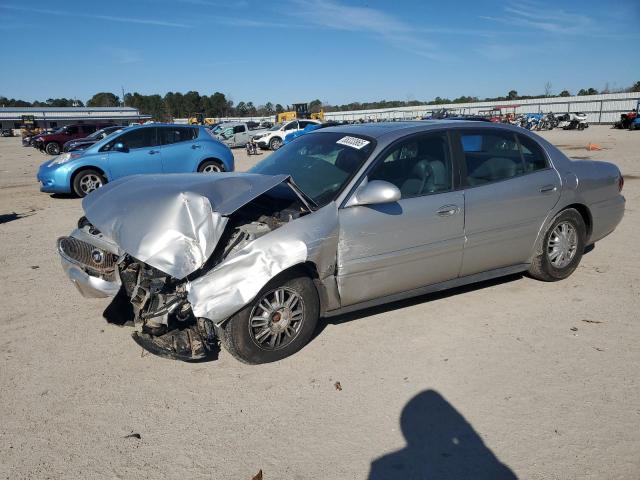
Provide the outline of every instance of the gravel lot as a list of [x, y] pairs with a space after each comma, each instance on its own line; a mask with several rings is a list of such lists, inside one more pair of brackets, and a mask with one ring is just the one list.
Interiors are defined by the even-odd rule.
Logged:
[[[606, 159], [617, 163], [625, 175], [626, 216], [618, 229], [587, 254], [573, 277], [558, 283], [542, 283], [520, 275], [436, 295], [430, 295], [328, 320], [312, 343], [295, 356], [275, 364], [252, 366], [240, 364], [223, 351], [217, 361], [191, 365], [144, 354], [130, 338], [131, 329], [107, 325], [100, 315], [109, 301], [83, 299], [63, 274], [54, 248], [56, 237], [70, 233], [82, 211], [78, 198], [56, 198], [39, 192], [34, 173], [46, 157], [32, 148], [21, 148], [20, 138], [0, 138], [0, 356], [0, 478], [156, 478], [249, 479], [261, 469], [267, 479], [410, 478], [411, 467], [425, 468], [434, 478], [637, 479], [640, 471], [640, 228], [640, 133], [595, 126], [583, 131], [553, 131], [542, 134], [573, 157]], [[238, 170], [246, 169], [254, 160], [235, 150]], [[586, 151], [589, 141], [602, 145], [603, 151]]]

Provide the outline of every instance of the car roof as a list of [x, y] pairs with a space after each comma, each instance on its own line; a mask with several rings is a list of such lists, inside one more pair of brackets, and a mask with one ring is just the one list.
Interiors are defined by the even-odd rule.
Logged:
[[383, 122], [359, 124], [351, 124], [329, 127], [318, 130], [314, 130], [311, 134], [316, 134], [322, 132], [332, 132], [367, 136], [378, 140], [383, 138], [392, 137], [396, 138], [409, 134], [422, 131], [426, 131], [451, 127], [460, 128], [488, 128], [516, 130], [522, 130], [522, 128], [508, 124], [484, 122], [479, 122], [475, 120], [454, 120], [441, 119], [437, 120], [424, 120], [393, 122]]

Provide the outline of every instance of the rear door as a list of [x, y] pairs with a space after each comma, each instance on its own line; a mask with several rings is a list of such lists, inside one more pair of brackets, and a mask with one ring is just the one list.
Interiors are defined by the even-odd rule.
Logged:
[[[133, 174], [152, 173], [162, 173], [162, 168], [161, 151], [159, 145], [156, 127], [142, 127], [125, 132], [115, 138], [103, 147], [104, 150], [108, 150], [108, 162], [111, 173], [111, 178], [114, 179]], [[127, 151], [122, 152], [112, 150], [114, 143], [121, 143], [126, 147]]]
[[394, 184], [401, 190], [402, 198], [396, 203], [350, 207], [339, 209], [340, 234], [338, 257], [338, 283], [342, 307], [376, 298], [412, 290], [424, 286], [456, 278], [461, 266], [464, 241], [464, 193], [456, 188], [456, 172], [446, 132], [414, 135], [396, 142], [380, 156], [367, 176], [367, 180], [383, 180]]
[[525, 263], [529, 260], [538, 233], [546, 217], [559, 199], [561, 184], [557, 172], [551, 168], [544, 152], [536, 142], [528, 137], [505, 129], [483, 128], [475, 130], [456, 130], [453, 136], [456, 140], [456, 150], [460, 157], [465, 195], [465, 221], [466, 241], [462, 265], [461, 276], [469, 275], [493, 269]]
[[157, 128], [160, 138], [162, 157], [162, 170], [166, 173], [182, 173], [194, 171], [196, 161], [200, 154], [202, 147], [197, 139], [198, 129], [194, 127], [178, 126], [162, 126]]

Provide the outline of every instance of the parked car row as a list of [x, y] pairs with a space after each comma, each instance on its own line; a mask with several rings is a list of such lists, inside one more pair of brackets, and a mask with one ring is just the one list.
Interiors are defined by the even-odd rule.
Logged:
[[[201, 172], [208, 173], [234, 170], [234, 159], [230, 149], [215, 138], [208, 129], [202, 126], [192, 126], [165, 124], [149, 124], [117, 128], [110, 133], [102, 131], [95, 132], [97, 138], [86, 139], [78, 143], [79, 148], [65, 152], [42, 164], [37, 175], [41, 191], [51, 193], [73, 193], [82, 197], [112, 181], [130, 175], [150, 173], [180, 173]], [[52, 141], [60, 142], [69, 131], [46, 136], [41, 142]]]
[[280, 148], [289, 134], [303, 130], [309, 126], [314, 125], [319, 125], [322, 123], [316, 120], [297, 119], [274, 125], [269, 128], [262, 128], [263, 124], [259, 125], [253, 122], [253, 124], [240, 122], [229, 122], [218, 124], [212, 131], [217, 138], [231, 148], [240, 147], [244, 147], [252, 141], [256, 143], [259, 148], [264, 149], [276, 150]]

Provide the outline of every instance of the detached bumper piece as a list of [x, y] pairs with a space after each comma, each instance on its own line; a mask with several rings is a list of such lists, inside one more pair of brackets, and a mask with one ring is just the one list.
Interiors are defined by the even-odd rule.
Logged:
[[214, 333], [213, 323], [205, 319], [198, 319], [196, 324], [183, 329], [174, 329], [162, 335], [156, 336], [143, 332], [133, 332], [132, 337], [135, 342], [148, 352], [161, 357], [188, 362], [210, 361], [218, 358], [219, 350], [218, 341]]

